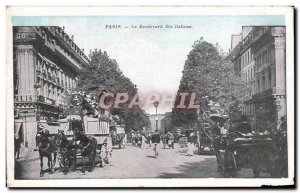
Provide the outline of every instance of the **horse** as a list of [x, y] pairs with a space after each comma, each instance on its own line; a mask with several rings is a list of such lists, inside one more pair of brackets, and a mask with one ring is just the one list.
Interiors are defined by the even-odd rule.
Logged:
[[276, 178], [281, 177], [287, 177], [288, 175], [288, 166], [287, 139], [287, 133], [286, 131], [278, 130], [280, 131], [275, 131], [269, 134], [269, 135], [273, 142], [272, 151], [272, 158], [273, 156], [272, 162], [272, 166], [270, 169], [271, 176]]
[[221, 151], [225, 150], [224, 149], [224, 147], [226, 143], [225, 138], [220, 135], [213, 137], [213, 142], [214, 152], [216, 156], [217, 163], [218, 169], [217, 167], [217, 172], [219, 172], [223, 173], [224, 169], [224, 164], [222, 162], [221, 155]]
[[54, 167], [56, 163], [57, 153], [57, 148], [54, 142], [52, 137], [49, 136], [49, 131], [45, 131], [45, 132], [37, 134], [36, 139], [38, 149], [39, 153], [40, 165], [40, 177], [42, 177], [44, 176], [43, 163], [43, 159], [45, 156], [48, 160], [48, 166], [50, 171], [50, 175], [54, 173]]
[[89, 160], [90, 167], [89, 168], [89, 172], [91, 172], [93, 171], [95, 166], [95, 162], [97, 146], [97, 140], [93, 137], [89, 137], [86, 135], [85, 135], [83, 131], [78, 130], [74, 130], [74, 139], [75, 145], [79, 150], [80, 154], [82, 158], [82, 174], [85, 174], [85, 158], [87, 157]]
[[230, 136], [226, 135], [218, 135], [213, 139], [214, 153], [215, 151], [217, 161], [218, 169], [217, 171], [220, 172], [223, 177], [225, 177], [229, 174], [230, 177], [235, 177], [236, 175], [236, 160], [234, 154], [234, 150], [232, 144], [230, 144]]
[[71, 165], [72, 161], [73, 161], [74, 166], [73, 167], [73, 171], [75, 171], [76, 167], [76, 160], [77, 150], [75, 146], [73, 144], [73, 140], [68, 140], [67, 136], [65, 135], [63, 130], [58, 130], [58, 132], [55, 137], [55, 144], [56, 144], [58, 148], [59, 156], [58, 158], [60, 167], [64, 169], [63, 170], [64, 174], [67, 174]]

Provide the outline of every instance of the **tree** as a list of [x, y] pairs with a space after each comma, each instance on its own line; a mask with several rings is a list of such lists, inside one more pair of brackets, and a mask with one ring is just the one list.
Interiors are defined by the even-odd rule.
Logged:
[[[89, 58], [91, 59], [88, 65], [84, 66], [80, 72], [76, 89], [87, 92], [92, 88], [101, 88], [98, 90], [104, 90], [108, 92], [115, 93], [121, 92], [126, 93], [131, 97], [135, 96], [137, 89], [136, 85], [131, 82], [131, 80], [122, 73], [116, 60], [110, 58], [107, 53], [96, 49], [90, 53]], [[137, 106], [133, 106], [135, 107], [130, 109], [128, 107], [130, 100], [128, 102], [122, 105], [117, 108], [111, 108], [110, 111], [113, 115], [117, 115], [124, 120], [125, 124], [125, 128], [128, 132], [129, 129], [137, 130], [143, 127], [149, 127], [150, 121], [143, 110]]]
[[[181, 81], [179, 86], [178, 93], [187, 92], [192, 92], [196, 93], [199, 100], [206, 95], [210, 99], [217, 102], [228, 112], [230, 116], [236, 116], [242, 103], [246, 98], [250, 96], [250, 86], [245, 83], [234, 71], [234, 64], [229, 59], [224, 57], [217, 49], [214, 45], [205, 41], [202, 39], [195, 41], [192, 49], [186, 59]], [[197, 121], [197, 110], [195, 109], [190, 110], [184, 109], [176, 109], [176, 105], [178, 105], [180, 100], [178, 96], [172, 113], [173, 119], [173, 123], [176, 125], [188, 125]]]

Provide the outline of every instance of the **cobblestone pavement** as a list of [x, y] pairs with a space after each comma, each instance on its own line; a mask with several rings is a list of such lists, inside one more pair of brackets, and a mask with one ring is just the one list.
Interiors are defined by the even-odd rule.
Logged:
[[[16, 177], [19, 179], [50, 179], [73, 178], [149, 178], [205, 178], [222, 177], [217, 171], [217, 165], [215, 156], [211, 155], [201, 155], [187, 156], [185, 152], [188, 150], [175, 147], [175, 149], [165, 149], [159, 148], [159, 157], [154, 160], [152, 148], [140, 148], [130, 145], [129, 145], [124, 149], [113, 149], [112, 165], [105, 165], [102, 169], [98, 165], [93, 172], [86, 172], [85, 176], [81, 172], [79, 167], [75, 172], [71, 172], [65, 175], [60, 171], [58, 169], [53, 175], [46, 172], [43, 178], [39, 178], [39, 160], [35, 160], [27, 162], [15, 162], [19, 172]], [[243, 169], [239, 172], [238, 177], [253, 177], [252, 170], [250, 169]], [[260, 177], [269, 177], [268, 173], [261, 173]], [[44, 162], [44, 169], [47, 169], [46, 159]], [[55, 167], [59, 167], [57, 163]]]

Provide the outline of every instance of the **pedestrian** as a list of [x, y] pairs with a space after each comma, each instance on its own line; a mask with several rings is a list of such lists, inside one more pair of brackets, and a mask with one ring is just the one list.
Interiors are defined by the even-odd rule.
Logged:
[[189, 156], [193, 156], [194, 155], [193, 150], [194, 152], [194, 146], [192, 142], [193, 142], [193, 133], [190, 133], [188, 136], [188, 148], [187, 155]]
[[16, 135], [15, 133], [14, 143], [15, 141], [14, 145], [15, 149], [15, 155], [16, 159], [20, 159], [20, 152], [22, 141], [22, 140], [17, 133]]
[[154, 157], [156, 158], [158, 155], [158, 147], [157, 147], [160, 142], [160, 136], [157, 129], [156, 131], [155, 129], [155, 133], [152, 137], [152, 143], [154, 146], [154, 150], [153, 148], [154, 152]]
[[124, 140], [124, 144], [127, 144], [127, 134], [125, 134], [124, 137], [123, 142]]
[[144, 148], [147, 143], [145, 142], [147, 141], [145, 137], [145, 134], [142, 134], [142, 143], [141, 147]]

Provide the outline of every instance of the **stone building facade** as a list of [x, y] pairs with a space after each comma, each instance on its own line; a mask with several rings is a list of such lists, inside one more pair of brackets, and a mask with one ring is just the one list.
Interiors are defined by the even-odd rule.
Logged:
[[234, 64], [236, 73], [246, 82], [251, 89], [249, 96], [244, 103], [242, 109], [243, 107], [243, 115], [245, 115], [250, 123], [253, 130], [256, 126], [255, 125], [255, 115], [254, 104], [252, 99], [252, 95], [255, 94], [255, 62], [252, 51], [251, 52], [252, 35], [252, 31], [253, 27], [249, 26], [243, 26], [242, 29], [242, 33], [239, 35], [234, 35], [232, 36], [231, 45], [236, 47], [234, 47], [230, 48], [233, 50], [237, 53], [233, 59]]
[[[251, 98], [244, 102], [244, 113], [247, 117], [253, 128], [253, 129], [264, 130], [270, 130], [278, 128], [280, 124], [280, 120], [282, 117], [286, 117], [286, 100], [285, 85], [286, 81], [285, 76], [285, 68], [286, 64], [285, 55], [285, 27], [279, 26], [251, 26], [247, 28], [243, 27], [247, 32], [241, 34], [242, 40], [233, 50], [236, 56], [233, 60], [236, 72], [247, 82], [251, 85]], [[242, 34], [247, 34], [246, 36]]]
[[25, 139], [34, 138], [36, 126], [37, 121], [44, 120], [50, 122], [58, 119], [63, 109], [63, 96], [66, 91], [71, 91], [76, 85], [77, 76], [82, 66], [87, 64], [89, 60], [82, 50], [74, 43], [73, 38], [64, 32], [64, 28], [53, 26], [47, 27], [41, 26], [23, 27], [15, 26], [13, 29], [13, 58], [14, 80], [14, 97], [15, 119], [23, 120], [25, 129]]
[[286, 118], [286, 79], [285, 75], [286, 71], [286, 48], [285, 41], [286, 37], [285, 32], [285, 27], [256, 27], [253, 31], [254, 40], [251, 46], [256, 63], [255, 84], [256, 92], [253, 96], [255, 107], [255, 116], [258, 129], [278, 129], [282, 117]]

